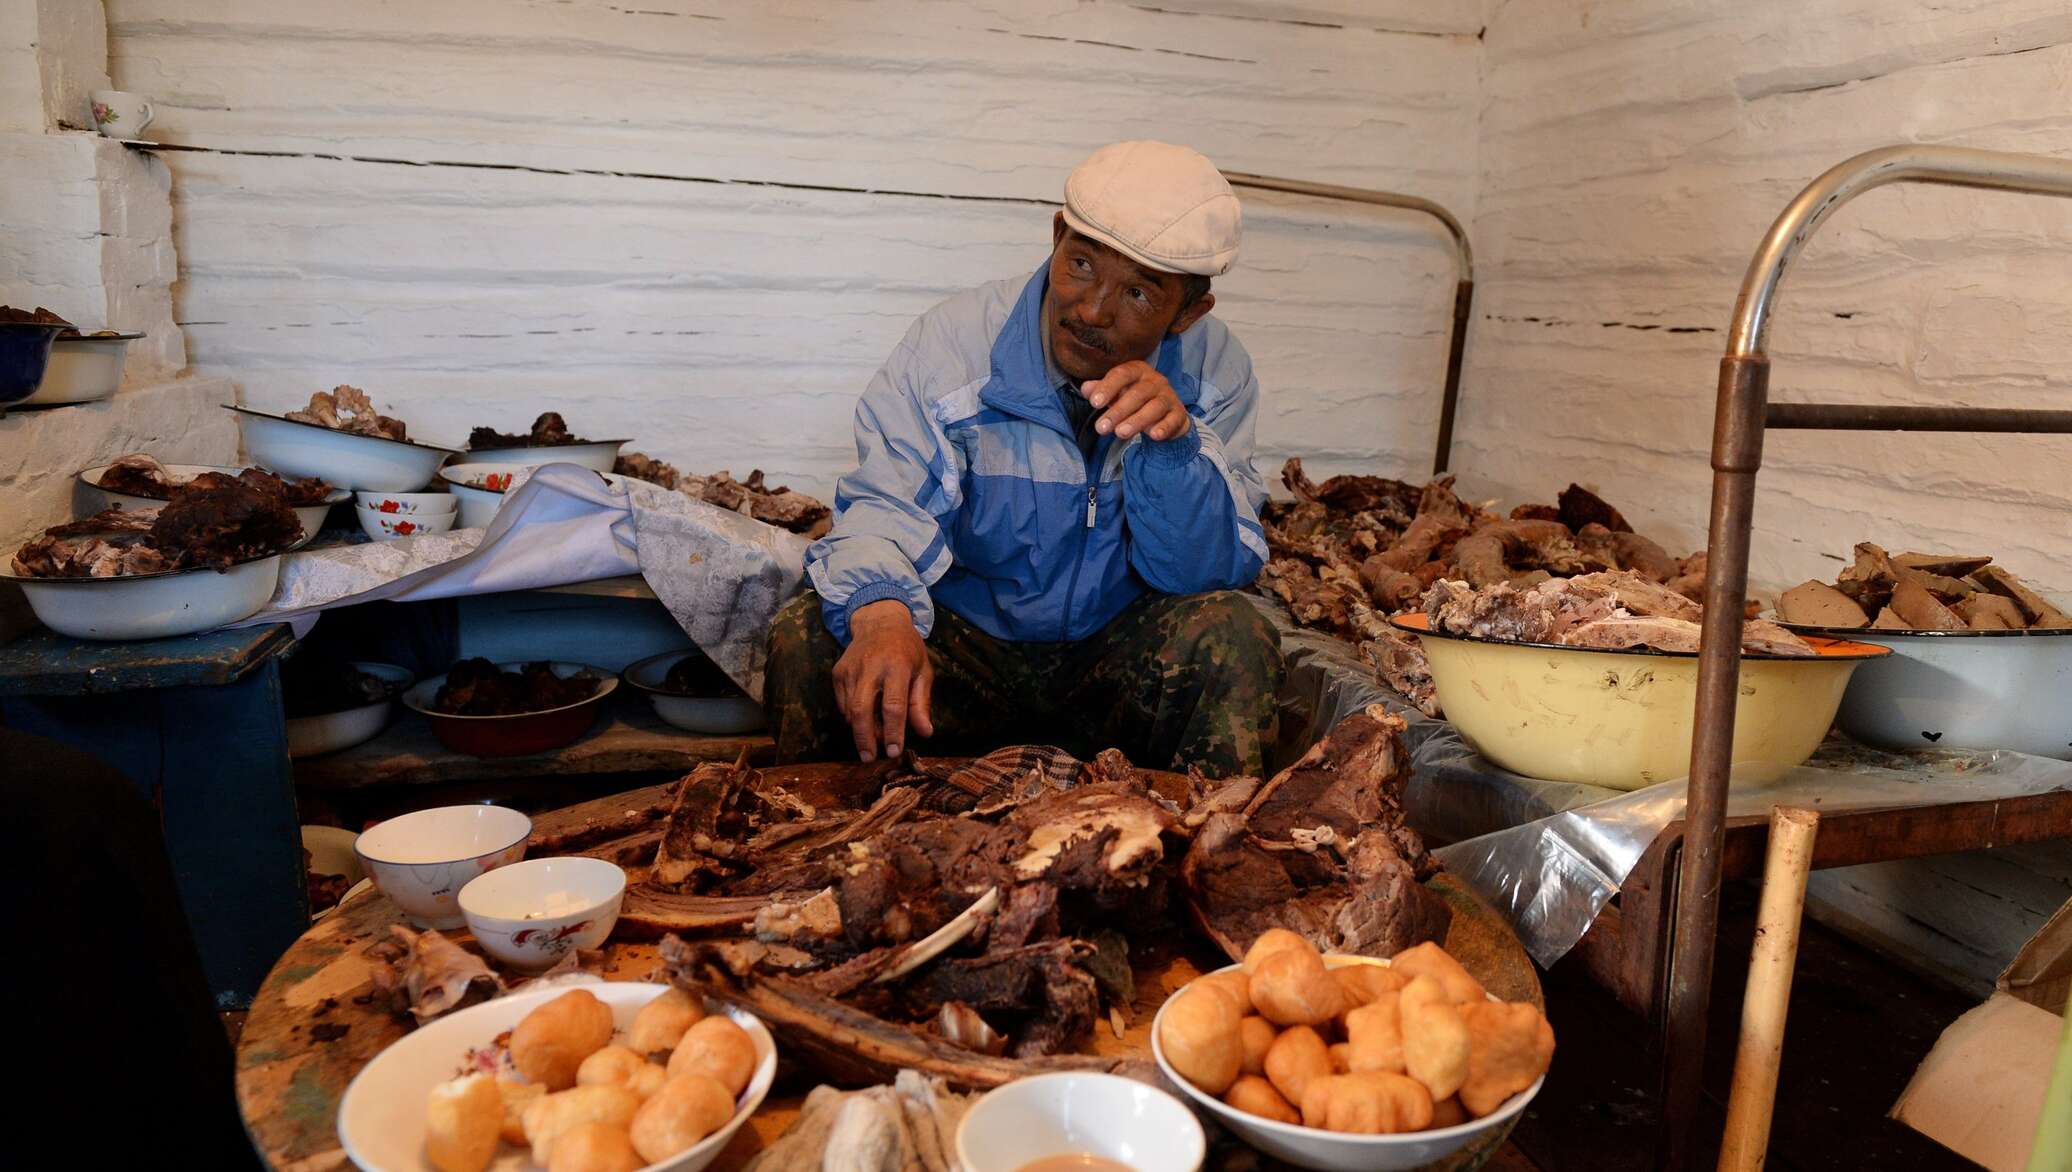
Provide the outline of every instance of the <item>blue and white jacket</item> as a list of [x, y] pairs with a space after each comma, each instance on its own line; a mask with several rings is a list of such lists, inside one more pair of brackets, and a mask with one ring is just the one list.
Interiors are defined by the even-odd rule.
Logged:
[[932, 629], [935, 605], [946, 606], [996, 638], [1018, 641], [1073, 642], [1092, 636], [1145, 591], [1181, 594], [1240, 587], [1255, 579], [1268, 552], [1256, 511], [1267, 495], [1251, 461], [1258, 390], [1248, 353], [1212, 315], [1162, 342], [1153, 364], [1168, 379], [1195, 422], [1184, 437], [1163, 442], [1102, 436], [1091, 459], [1083, 455], [1047, 368], [1040, 324], [1048, 264], [1029, 279], [994, 282], [945, 301], [919, 318], [866, 389], [854, 417], [859, 466], [837, 484], [834, 529], [809, 549], [805, 563], [831, 633], [846, 644], [851, 612], [867, 603], [896, 598], [907, 603], [923, 636]]

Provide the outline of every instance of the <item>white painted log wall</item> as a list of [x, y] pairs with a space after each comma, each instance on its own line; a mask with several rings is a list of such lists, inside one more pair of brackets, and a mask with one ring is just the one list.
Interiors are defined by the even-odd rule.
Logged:
[[[1867, 148], [1914, 141], [2072, 155], [2072, 7], [2059, 0], [1958, 0], [1930, 5], [1863, 0], [1504, 0], [1489, 14], [1475, 235], [1482, 271], [1480, 318], [1471, 342], [1460, 464], [1507, 492], [1544, 494], [1546, 469], [1597, 484], [1643, 528], [1679, 551], [1703, 544], [1716, 365], [1741, 275], [1761, 234], [1792, 196], [1825, 168]], [[1783, 287], [1770, 345], [1778, 400], [2072, 407], [2072, 201], [1915, 186], [1875, 191], [1844, 210], [1811, 243]], [[1771, 432], [1759, 485], [1753, 576], [1769, 588], [1833, 573], [1853, 542], [1989, 553], [2061, 595], [2072, 593], [2072, 439]]]
[[[475, 422], [520, 426], [551, 406], [585, 434], [635, 436], [641, 449], [696, 469], [753, 467], [822, 493], [853, 463], [849, 424], [854, 398], [915, 315], [951, 292], [987, 279], [1031, 272], [1047, 252], [1051, 206], [1070, 167], [1103, 141], [1153, 136], [1191, 143], [1228, 168], [1421, 193], [1471, 215], [1482, 5], [1340, 0], [1171, 0], [1152, 6], [1082, 0], [892, 0], [878, 4], [693, 0], [332, 4], [323, 0], [108, 0], [111, 70], [119, 86], [151, 93], [160, 111], [154, 137], [214, 150], [170, 154], [181, 279], [175, 303], [195, 369], [236, 379], [248, 403], [280, 409], [341, 381], [362, 385], [428, 437], [455, 441]], [[1304, 453], [1321, 469], [1379, 466], [1409, 476], [1428, 469], [1453, 286], [1451, 252], [1433, 223], [1413, 215], [1246, 192], [1247, 238], [1238, 270], [1218, 285], [1219, 312], [1254, 352], [1267, 392], [1260, 465]]]

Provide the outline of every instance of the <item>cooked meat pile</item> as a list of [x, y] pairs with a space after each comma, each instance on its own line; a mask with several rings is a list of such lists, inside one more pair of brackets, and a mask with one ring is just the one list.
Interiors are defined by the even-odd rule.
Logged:
[[306, 884], [312, 914], [326, 910], [339, 902], [352, 884], [344, 874], [325, 874], [316, 872], [310, 850], [303, 848]]
[[[1459, 581], [1437, 581], [1424, 597], [1424, 608], [1434, 630], [1492, 640], [1565, 644], [1577, 647], [1615, 649], [1647, 648], [1690, 653], [1699, 650], [1701, 608], [1696, 602], [1631, 572], [1608, 572], [1540, 582], [1524, 590], [1506, 583], [1476, 590]], [[1757, 619], [1743, 622], [1743, 652], [1785, 655], [1811, 655], [1816, 652], [1806, 642], [1777, 624]]]
[[340, 385], [327, 392], [319, 392], [313, 395], [307, 407], [286, 413], [284, 417], [290, 420], [314, 424], [349, 433], [402, 441], [407, 439], [407, 428], [403, 421], [379, 414], [364, 391], [348, 385]]
[[751, 1008], [780, 1035], [780, 1046], [836, 1080], [884, 1081], [908, 1067], [962, 1086], [989, 1086], [1043, 1067], [1113, 1064], [1073, 1055], [1101, 1020], [1126, 1016], [1135, 998], [1131, 959], [1171, 947], [1189, 919], [1234, 958], [1268, 927], [1289, 927], [1328, 947], [1385, 955], [1446, 932], [1447, 905], [1416, 881], [1436, 870], [1400, 808], [1408, 769], [1399, 720], [1376, 709], [1345, 720], [1322, 745], [1270, 782], [1166, 778], [1157, 790], [1114, 749], [1084, 763], [1052, 747], [1013, 746], [956, 769], [909, 759], [855, 769], [836, 809], [818, 809], [742, 766], [702, 765], [679, 783], [646, 879], [628, 891], [619, 925], [631, 934], [662, 935], [667, 967], [678, 984]]
[[615, 463], [614, 472], [674, 490], [723, 508], [750, 516], [756, 520], [815, 539], [828, 532], [832, 524], [832, 511], [819, 500], [785, 487], [767, 488], [762, 470], [753, 470], [745, 481], [735, 481], [725, 469], [709, 477], [683, 473], [671, 465], [637, 452], [623, 453]]
[[252, 468], [234, 478], [220, 473], [203, 473], [186, 484], [162, 508], [133, 510], [109, 509], [86, 519], [53, 527], [17, 551], [12, 562], [16, 574], [39, 577], [109, 577], [205, 567], [217, 569], [283, 550], [301, 536], [301, 523], [288, 503], [285, 486], [271, 474]]
[[1819, 627], [1885, 630], [2039, 630], [2072, 628], [2072, 617], [1986, 556], [1937, 555], [1912, 552], [1892, 555], [1873, 543], [1855, 545], [1855, 561], [1832, 586], [1816, 581], [1805, 582], [1781, 594], [1776, 611], [1783, 622]]
[[361, 707], [388, 699], [404, 690], [402, 685], [362, 671], [342, 659], [305, 652], [289, 658], [281, 669], [284, 712], [289, 717], [315, 716]]
[[[142, 453], [131, 453], [117, 458], [100, 476], [99, 487], [113, 492], [164, 501], [192, 482], [191, 478], [179, 478], [153, 457]], [[291, 507], [306, 507], [321, 504], [335, 489], [327, 482], [314, 478], [284, 478], [267, 470], [253, 468], [244, 473], [271, 477], [281, 482]]]
[[33, 324], [71, 326], [70, 321], [40, 305], [31, 311], [0, 304], [0, 323], [15, 324]]
[[729, 698], [746, 695], [740, 687], [706, 656], [694, 653], [685, 656], [674, 663], [666, 674], [661, 689], [680, 695], [705, 698]]
[[479, 426], [471, 429], [468, 448], [475, 452], [502, 449], [586, 444], [594, 441], [571, 435], [562, 416], [554, 412], [544, 412], [537, 417], [526, 435], [502, 433], [491, 427]]
[[502, 671], [487, 659], [473, 658], [457, 662], [435, 695], [431, 710], [450, 715], [477, 716], [499, 716], [541, 712], [578, 703], [595, 695], [599, 680], [585, 672], [563, 678], [554, 674], [551, 663], [543, 661], [526, 663], [520, 672]]

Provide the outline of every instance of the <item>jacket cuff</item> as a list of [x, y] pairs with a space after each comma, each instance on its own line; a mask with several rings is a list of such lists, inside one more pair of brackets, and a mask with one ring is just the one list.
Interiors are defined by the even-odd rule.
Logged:
[[[851, 620], [855, 612], [863, 606], [880, 601], [895, 599], [907, 605], [911, 615], [912, 607], [905, 589], [894, 581], [881, 581], [867, 584], [853, 591], [839, 610], [839, 622], [829, 624], [831, 629], [836, 630], [845, 644], [851, 633]], [[917, 625], [921, 620], [919, 616], [914, 616]]]
[[1200, 453], [1203, 442], [1200, 433], [1201, 423], [1194, 421], [1185, 434], [1170, 440], [1154, 441], [1147, 439], [1143, 441], [1144, 459], [1152, 464], [1170, 468], [1177, 467], [1192, 460]]

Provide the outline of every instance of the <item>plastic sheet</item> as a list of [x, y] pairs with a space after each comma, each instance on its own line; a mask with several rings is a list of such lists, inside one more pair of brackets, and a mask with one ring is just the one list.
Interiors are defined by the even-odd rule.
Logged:
[[[1507, 914], [1532, 957], [1548, 967], [1575, 945], [1651, 843], [1669, 823], [1683, 816], [1687, 783], [1680, 778], [1443, 847], [1435, 852], [1446, 868]], [[1837, 737], [1831, 739], [1811, 761], [1765, 784], [1737, 776], [1728, 791], [1727, 816], [1763, 815], [1774, 805], [1804, 806], [1825, 812], [1891, 806], [1915, 806], [2016, 797], [2072, 789], [2072, 763], [2010, 752], [1926, 752], [1903, 755], [1871, 751]], [[1449, 763], [1457, 771], [1469, 771], [1474, 763], [1460, 758]]]

